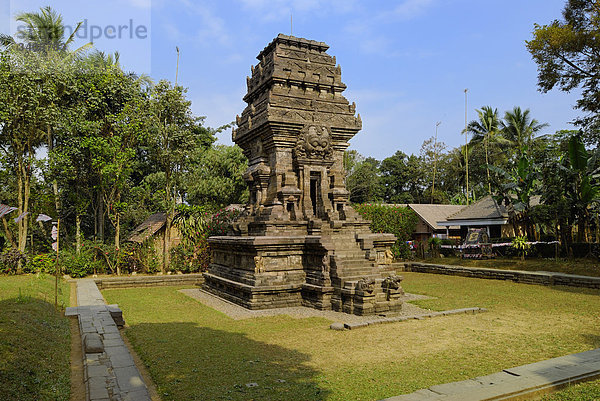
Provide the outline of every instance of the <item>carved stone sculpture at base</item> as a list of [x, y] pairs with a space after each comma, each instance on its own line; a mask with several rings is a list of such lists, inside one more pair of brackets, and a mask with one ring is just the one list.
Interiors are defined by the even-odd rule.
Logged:
[[259, 63], [251, 68], [252, 76], [247, 78], [248, 94], [243, 98], [248, 105], [236, 120], [237, 128], [232, 132], [233, 141], [241, 147], [250, 163], [243, 176], [249, 187], [250, 199], [244, 215], [236, 221], [231, 235], [208, 238], [214, 257], [205, 278], [204, 289], [251, 309], [261, 309], [303, 305], [323, 310], [331, 309], [360, 315], [389, 313], [402, 309], [400, 277], [394, 275], [390, 248], [396, 240], [392, 234], [375, 234], [370, 231], [368, 222], [355, 212], [348, 202], [349, 194], [346, 189], [343, 156], [349, 141], [362, 127], [360, 115], [356, 115], [356, 104], [350, 104], [342, 94], [346, 87], [341, 80], [341, 69], [334, 58], [326, 53], [328, 46], [324, 43], [280, 34], [258, 56]]

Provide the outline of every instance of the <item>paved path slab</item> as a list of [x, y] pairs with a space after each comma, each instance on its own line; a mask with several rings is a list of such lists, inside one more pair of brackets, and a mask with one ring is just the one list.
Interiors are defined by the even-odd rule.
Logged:
[[473, 267], [447, 265], [413, 262], [395, 263], [398, 268], [404, 271], [462, 276], [466, 277], [512, 281], [525, 284], [530, 284], [551, 286], [556, 285], [570, 286], [584, 288], [591, 288], [600, 289], [600, 277], [595, 277], [544, 271], [528, 271]]
[[563, 387], [567, 385], [600, 377], [600, 348], [593, 350], [551, 359], [508, 369], [490, 375], [478, 377], [468, 380], [432, 386], [426, 389], [409, 394], [388, 398], [382, 401], [460, 401], [503, 400], [522, 399], [549, 392]]
[[147, 401], [151, 400], [146, 386], [137, 368], [131, 355], [120, 334], [117, 324], [123, 325], [122, 313], [117, 305], [107, 305], [94, 281], [90, 279], [82, 279], [77, 281], [77, 292], [78, 306], [66, 308], [65, 316], [78, 316], [84, 359], [84, 378], [86, 386], [86, 401], [121, 401], [126, 400]]

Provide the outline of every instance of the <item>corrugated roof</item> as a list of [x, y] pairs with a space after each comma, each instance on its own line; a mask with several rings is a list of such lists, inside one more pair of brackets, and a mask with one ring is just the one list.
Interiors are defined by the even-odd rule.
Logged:
[[451, 215], [446, 218], [447, 221], [460, 220], [487, 219], [499, 219], [508, 217], [505, 205], [498, 205], [496, 201], [489, 195], [476, 202], [463, 208], [463, 209]]
[[141, 243], [153, 235], [163, 227], [166, 221], [166, 213], [160, 212], [154, 214], [150, 216], [142, 223], [135, 229], [128, 239], [128, 241], [134, 242]]
[[421, 219], [427, 223], [433, 230], [443, 230], [447, 227], [438, 225], [438, 222], [445, 220], [451, 215], [456, 213], [466, 207], [463, 205], [451, 205], [429, 204], [408, 204], [407, 206], [417, 213]]

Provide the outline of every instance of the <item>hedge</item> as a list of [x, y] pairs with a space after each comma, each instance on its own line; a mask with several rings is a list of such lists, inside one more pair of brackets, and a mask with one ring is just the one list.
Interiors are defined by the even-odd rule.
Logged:
[[354, 205], [355, 210], [364, 218], [371, 221], [370, 228], [373, 232], [380, 233], [390, 233], [395, 235], [397, 239], [396, 243], [392, 248], [394, 255], [397, 259], [410, 257], [410, 250], [407, 241], [409, 241], [416, 227], [418, 220], [416, 213], [407, 207], [381, 204], [365, 204]]

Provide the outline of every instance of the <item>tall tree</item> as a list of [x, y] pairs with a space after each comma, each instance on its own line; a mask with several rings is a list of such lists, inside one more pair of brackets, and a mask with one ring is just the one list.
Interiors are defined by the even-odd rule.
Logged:
[[503, 120], [501, 121], [502, 135], [512, 143], [516, 155], [520, 154], [524, 148], [532, 149], [533, 141], [537, 133], [549, 125], [540, 123], [535, 119], [531, 118], [529, 109], [522, 111], [520, 107], [515, 106], [512, 111], [506, 111]]
[[487, 176], [488, 192], [491, 195], [491, 185], [489, 168], [490, 162], [489, 151], [491, 143], [499, 141], [500, 121], [497, 109], [493, 109], [489, 106], [485, 106], [480, 109], [476, 110], [478, 115], [478, 120], [473, 120], [467, 124], [467, 132], [473, 135], [471, 143], [475, 144], [479, 143], [483, 143], [485, 151], [485, 160]]
[[[40, 12], [28, 12], [17, 14], [15, 20], [23, 24], [24, 29], [20, 29], [16, 35], [16, 39], [6, 34], [0, 34], [0, 46], [14, 48], [18, 47], [39, 53], [45, 54], [54, 52], [65, 54], [69, 53], [68, 48], [73, 43], [76, 34], [83, 22], [78, 23], [73, 31], [67, 39], [65, 36], [66, 31], [62, 16], [49, 6], [40, 8]], [[79, 54], [83, 51], [91, 47], [91, 43], [88, 43], [71, 53], [73, 55]]]
[[[62, 16], [48, 6], [42, 8], [37, 12], [29, 12], [17, 14], [16, 21], [22, 23], [24, 28], [19, 30], [14, 38], [0, 33], [0, 45], [14, 54], [32, 60], [37, 60], [39, 64], [24, 73], [36, 75], [39, 86], [44, 88], [47, 103], [40, 105], [46, 115], [45, 139], [50, 160], [53, 156], [53, 150], [55, 142], [54, 131], [60, 123], [65, 110], [65, 101], [69, 104], [71, 97], [73, 61], [87, 49], [91, 47], [91, 42], [73, 51], [68, 50], [82, 23], [78, 23], [67, 39], [65, 35], [65, 28]], [[58, 183], [54, 178], [52, 185], [54, 196], [54, 202], [57, 213], [60, 217], [60, 205]], [[22, 223], [27, 225], [27, 219]]]
[[538, 88], [545, 93], [556, 87], [563, 91], [569, 92], [576, 88], [583, 88], [581, 97], [575, 106], [586, 114], [582, 117], [577, 119], [576, 123], [585, 128], [585, 141], [589, 144], [599, 145], [600, 139], [600, 0], [567, 0], [563, 13], [563, 21], [555, 20], [547, 25], [535, 25], [532, 39], [526, 42], [527, 47], [538, 67]]
[[372, 157], [366, 158], [361, 155], [355, 150], [345, 151], [344, 160], [344, 165], [346, 172], [346, 186], [349, 192], [350, 201], [354, 203], [360, 203], [378, 201], [382, 200], [383, 190], [379, 169], [380, 162]]
[[26, 245], [28, 226], [28, 218], [31, 193], [31, 183], [35, 171], [36, 151], [44, 141], [47, 126], [53, 124], [57, 114], [55, 102], [56, 91], [55, 83], [47, 78], [54, 65], [45, 58], [30, 52], [26, 53], [13, 50], [6, 50], [1, 53], [0, 64], [0, 126], [1, 130], [0, 147], [7, 161], [11, 165], [17, 180], [17, 205], [19, 214], [24, 216], [18, 223], [18, 250], [24, 253]]
[[198, 147], [194, 150], [188, 172], [184, 180], [187, 201], [191, 204], [207, 206], [214, 208], [224, 207], [230, 204], [246, 203], [248, 196], [247, 185], [241, 177], [247, 168], [247, 160], [242, 151], [237, 145], [231, 146], [217, 145], [206, 149]]
[[422, 143], [419, 156], [425, 169], [425, 182], [428, 187], [425, 191], [431, 203], [446, 203], [448, 200], [446, 181], [446, 175], [443, 171], [447, 156], [445, 152], [446, 146], [445, 142], [437, 141], [433, 136]]
[[166, 213], [165, 233], [163, 247], [163, 271], [167, 269], [170, 261], [171, 229], [177, 201], [182, 198], [181, 189], [183, 176], [190, 162], [190, 154], [198, 142], [199, 132], [195, 129], [202, 120], [193, 116], [191, 109], [191, 102], [185, 98], [186, 90], [180, 86], [172, 86], [168, 81], [162, 80], [151, 90], [149, 109], [152, 119], [149, 135], [146, 139], [149, 157], [156, 165], [158, 170], [163, 174], [164, 186], [161, 192], [163, 199], [163, 206]]
[[583, 242], [586, 238], [587, 229], [590, 219], [590, 205], [594, 202], [598, 202], [599, 188], [597, 180], [600, 174], [600, 170], [598, 167], [598, 154], [590, 155], [586, 149], [582, 140], [581, 135], [574, 135], [569, 139], [568, 146], [568, 155], [569, 165], [571, 172], [571, 179], [565, 184], [571, 199], [571, 210], [575, 215], [578, 222], [578, 242]]
[[383, 160], [380, 166], [381, 176], [381, 180], [384, 187], [384, 200], [389, 203], [420, 203], [424, 201], [423, 195], [424, 187], [424, 171], [421, 160], [418, 156], [412, 155], [408, 156], [401, 151], [397, 151], [394, 155]]

